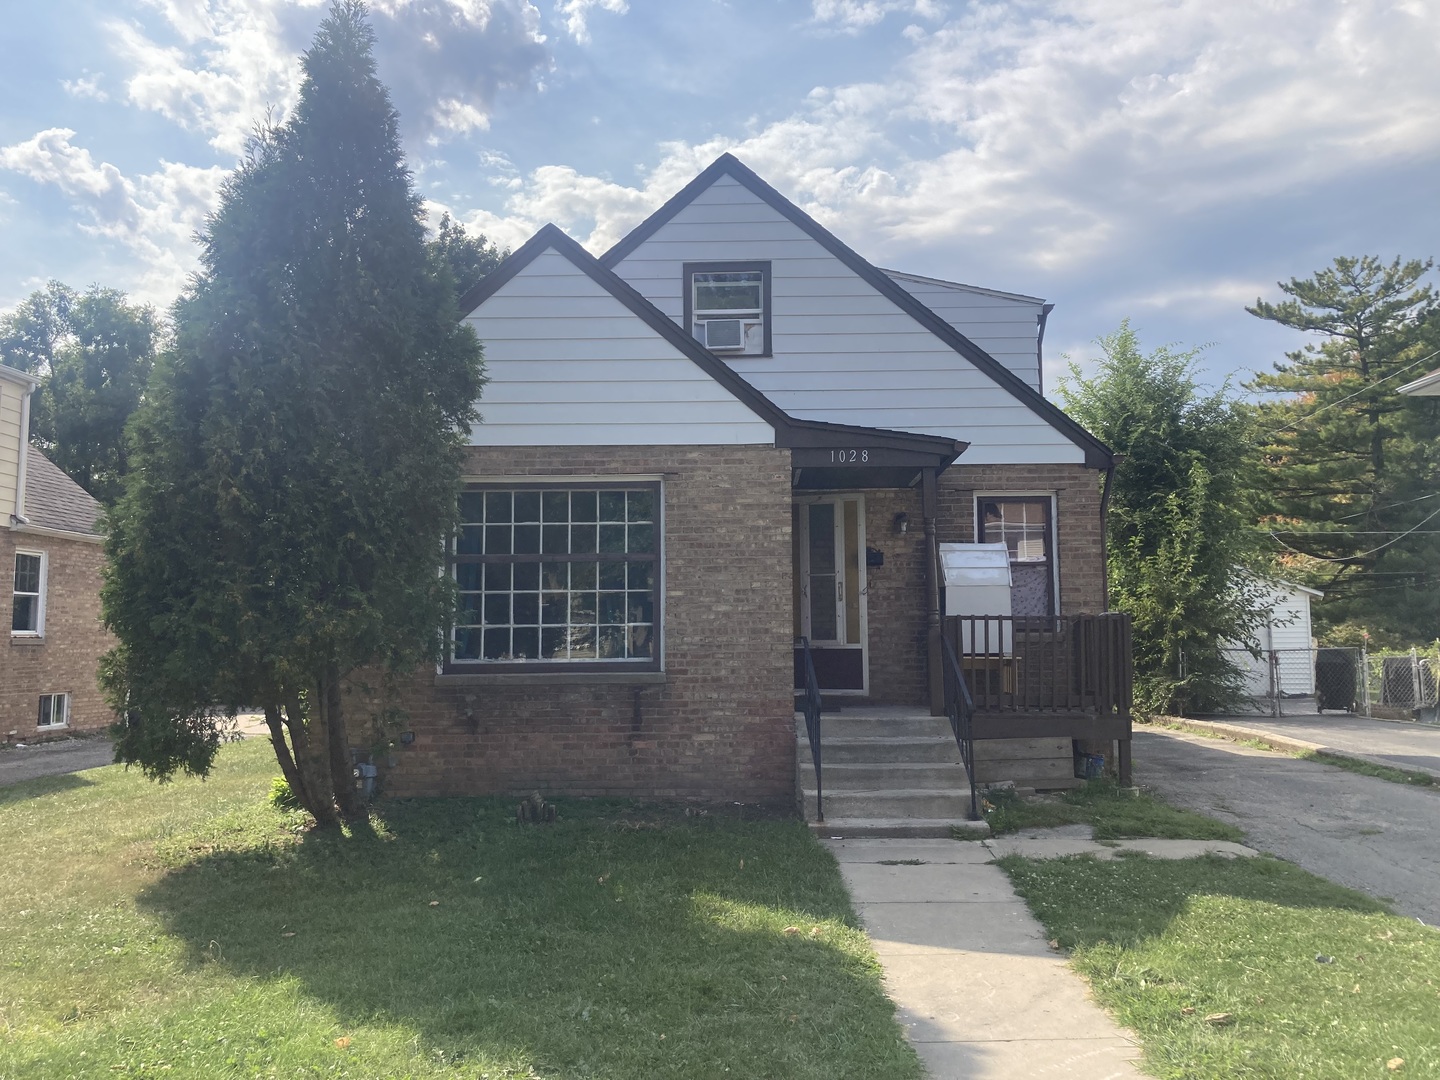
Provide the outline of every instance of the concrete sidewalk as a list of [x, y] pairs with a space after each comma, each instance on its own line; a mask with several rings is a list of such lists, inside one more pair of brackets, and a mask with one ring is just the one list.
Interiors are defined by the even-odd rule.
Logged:
[[899, 1019], [934, 1080], [1009, 1080], [1034, 1077], [1064, 1077], [1088, 1080], [1141, 1076], [1131, 1061], [1139, 1055], [1134, 1040], [1091, 1000], [1084, 982], [1047, 943], [1042, 929], [1014, 892], [1004, 872], [989, 862], [996, 856], [981, 841], [854, 839], [823, 841], [836, 858], [885, 971], [887, 990], [899, 1007]]
[[1190, 730], [1242, 740], [1260, 738], [1283, 750], [1339, 754], [1380, 765], [1429, 773], [1440, 779], [1440, 726], [1410, 722], [1381, 720], [1343, 714], [1317, 714], [1279, 717], [1227, 716], [1202, 719], [1161, 718]]
[[1118, 1026], [1090, 997], [1085, 982], [1046, 941], [1044, 931], [1012, 889], [1007, 875], [990, 861], [1011, 854], [1041, 859], [1084, 854], [1107, 860], [1127, 851], [1174, 859], [1214, 854], [1232, 858], [1257, 856], [1255, 849], [1229, 842], [1140, 839], [1124, 841], [1114, 847], [1094, 842], [1086, 825], [1027, 831], [983, 841], [864, 839], [822, 841], [835, 856], [885, 972], [887, 991], [899, 1007], [899, 1020], [934, 1080], [1009, 1080], [1038, 1077], [1102, 1080], [1142, 1077], [1134, 1063], [1140, 1054], [1132, 1034]]

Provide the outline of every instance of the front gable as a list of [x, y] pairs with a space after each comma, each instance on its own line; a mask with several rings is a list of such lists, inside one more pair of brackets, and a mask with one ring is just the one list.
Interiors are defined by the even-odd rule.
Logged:
[[730, 387], [695, 362], [674, 330], [638, 297], [625, 297], [627, 289], [559, 230], [548, 225], [462, 300], [465, 319], [483, 343], [487, 378], [481, 405], [484, 421], [472, 428], [471, 445], [775, 445], [775, 429], [770, 407], [729, 372], [719, 373]]
[[852, 251], [730, 155], [725, 155], [600, 260], [678, 324], [684, 317], [684, 268], [686, 264], [762, 260], [770, 264], [772, 355], [728, 355], [725, 362], [789, 415], [823, 422], [924, 433], [969, 441], [966, 463], [1085, 463], [1099, 468], [1110, 462], [1109, 450], [1021, 379], [895, 282]]

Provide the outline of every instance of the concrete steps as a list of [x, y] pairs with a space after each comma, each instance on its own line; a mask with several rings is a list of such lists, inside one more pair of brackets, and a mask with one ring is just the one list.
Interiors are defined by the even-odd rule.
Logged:
[[969, 779], [947, 722], [920, 709], [857, 705], [822, 717], [822, 752], [825, 822], [817, 821], [814, 765], [802, 714], [796, 716], [798, 761], [797, 784], [809, 826], [819, 835], [854, 837], [949, 837], [957, 826], [972, 834], [989, 831], [987, 823], [969, 821], [970, 797]]

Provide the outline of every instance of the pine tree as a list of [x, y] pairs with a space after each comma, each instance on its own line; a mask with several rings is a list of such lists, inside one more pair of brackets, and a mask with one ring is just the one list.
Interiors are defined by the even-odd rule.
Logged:
[[131, 426], [133, 464], [106, 543], [112, 566], [103, 593], [105, 620], [120, 640], [103, 665], [102, 683], [125, 721], [117, 727], [117, 757], [155, 777], [208, 772], [224, 732], [224, 715], [248, 704], [263, 708], [281, 770], [301, 804], [324, 826], [364, 813], [350, 781], [351, 725], [343, 694], [347, 680], [409, 670], [438, 653], [453, 594], [436, 567], [455, 520], [461, 456], [482, 382], [478, 341], [458, 320], [452, 277], [427, 252], [420, 209], [400, 147], [397, 115], [376, 75], [366, 8], [356, 0], [336, 0], [305, 55], [299, 103], [285, 124], [261, 128], [201, 236], [202, 268], [174, 309], [175, 347], [160, 360], [146, 400]]
[[1440, 528], [1440, 409], [1435, 401], [1398, 395], [1395, 388], [1435, 366], [1434, 353], [1440, 341], [1435, 291], [1423, 281], [1433, 263], [1366, 258], [1339, 258], [1310, 278], [1278, 283], [1287, 299], [1276, 304], [1259, 299], [1249, 313], [1321, 337], [1257, 377], [1249, 388], [1281, 399], [1262, 404], [1257, 412], [1266, 467], [1262, 475], [1262, 524], [1273, 536], [1276, 554], [1287, 573], [1327, 592], [1315, 615], [1331, 640], [1354, 642], [1367, 630], [1377, 642], [1404, 645], [1433, 640], [1440, 632], [1440, 547], [1432, 530]]
[[1202, 394], [1195, 381], [1195, 366], [1200, 350], [1142, 352], [1138, 337], [1126, 320], [1116, 332], [1098, 340], [1103, 353], [1095, 375], [1086, 379], [1075, 365], [1059, 389], [1070, 413], [1118, 453], [1107, 517], [1110, 606], [1132, 614], [1137, 701], [1146, 711], [1163, 713], [1221, 709], [1239, 696], [1243, 675], [1232, 649], [1252, 641], [1262, 613], [1258, 580], [1241, 569], [1253, 561], [1253, 534], [1247, 527], [1245, 492], [1253, 460], [1246, 414], [1222, 392]]

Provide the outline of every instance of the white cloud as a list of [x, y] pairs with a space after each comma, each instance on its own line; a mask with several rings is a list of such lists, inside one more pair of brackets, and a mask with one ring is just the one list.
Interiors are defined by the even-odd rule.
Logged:
[[78, 99], [88, 99], [100, 102], [105, 102], [109, 100], [109, 94], [101, 88], [99, 84], [100, 75], [91, 75], [87, 72], [75, 80], [62, 80], [61, 85], [67, 94]]
[[628, 12], [628, 0], [558, 0], [556, 7], [557, 13], [563, 17], [567, 30], [574, 39], [582, 44], [588, 43], [590, 38], [587, 21], [591, 10], [600, 10], [623, 16]]
[[933, 20], [943, 18], [947, 7], [938, 0], [812, 0], [812, 20], [818, 24], [838, 24], [840, 28], [849, 32], [855, 32], [881, 22], [888, 14], [895, 12]]
[[[1440, 149], [1440, 70], [1433, 43], [1440, 38], [1440, 5], [1397, 5], [1385, 0], [1272, 0], [1263, 4], [1181, 0], [1135, 5], [1132, 0], [1017, 0], [971, 5], [929, 33], [911, 39], [909, 53], [885, 80], [817, 89], [791, 114], [742, 135], [660, 146], [658, 161], [635, 187], [554, 165], [532, 171], [504, 203], [502, 215], [527, 229], [549, 219], [575, 229], [593, 251], [608, 245], [721, 152], [730, 149], [809, 211], [873, 257], [962, 245], [1042, 270], [1073, 268], [1136, 244], [1156, 224], [1253, 200], [1284, 197], [1391, 162], [1414, 160]], [[909, 5], [853, 0], [815, 0], [815, 18], [853, 23]]]
[[192, 238], [214, 205], [227, 171], [218, 167], [202, 168], [161, 160], [158, 171], [129, 178], [108, 162], [96, 162], [88, 150], [72, 144], [73, 130], [58, 128], [40, 132], [27, 141], [0, 148], [0, 167], [23, 175], [39, 183], [55, 185], [89, 219], [78, 226], [86, 232], [120, 243], [138, 256], [144, 268], [128, 289], [139, 299], [164, 306], [174, 299], [197, 262]]

